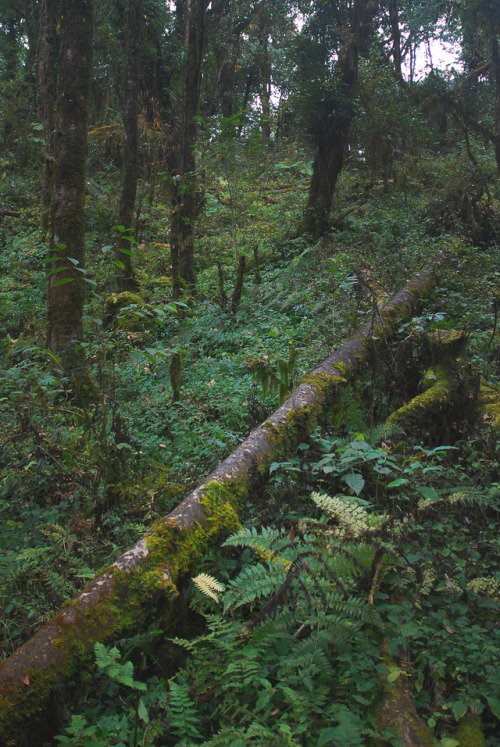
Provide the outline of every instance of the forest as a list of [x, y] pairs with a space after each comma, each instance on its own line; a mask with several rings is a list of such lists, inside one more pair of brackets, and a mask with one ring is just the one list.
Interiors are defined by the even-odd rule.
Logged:
[[500, 745], [500, 5], [491, 0], [0, 0], [0, 744], [9, 747], [48, 745], [142, 746], [485, 747]]

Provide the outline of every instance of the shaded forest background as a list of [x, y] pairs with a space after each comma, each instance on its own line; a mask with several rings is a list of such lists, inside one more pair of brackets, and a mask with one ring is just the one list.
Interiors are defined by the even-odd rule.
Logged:
[[[223, 631], [222, 659], [216, 672], [203, 653], [166, 685], [180, 658], [158, 647], [162, 622], [119, 650], [144, 680], [138, 683], [110, 649], [96, 650], [100, 692], [59, 740], [79, 744], [409, 744], [375, 708], [378, 665], [393, 682], [408, 675], [416, 694], [411, 713], [434, 734], [415, 744], [498, 744], [499, 681], [493, 665], [498, 655], [498, 488], [500, 253], [500, 8], [495, 0], [408, 2], [401, 0], [226, 1], [90, 0], [0, 0], [0, 385], [0, 597], [2, 654], [7, 658], [97, 573], [159, 521], [278, 406], [307, 373], [347, 339], [414, 274], [429, 264], [437, 269], [438, 289], [417, 318], [401, 324], [391, 351], [349, 390], [341, 420], [304, 437], [299, 453], [272, 465], [271, 483], [246, 506], [248, 527], [272, 526], [272, 542], [199, 560], [197, 571], [216, 574], [230, 586], [254, 557], [298, 562], [280, 540], [282, 530], [293, 544], [311, 511], [329, 511], [347, 542], [358, 536], [353, 515], [342, 520], [328, 501], [311, 506], [311, 494], [340, 492], [401, 520], [403, 504], [417, 513], [423, 535], [379, 534], [375, 554], [354, 558], [370, 567], [370, 581], [360, 581], [349, 565], [347, 586], [376, 595], [382, 548], [403, 554], [430, 535], [442, 555], [417, 559], [416, 582], [389, 565], [378, 613], [394, 634], [386, 655], [382, 623], [364, 622], [378, 629], [376, 649], [353, 654], [339, 666], [331, 641], [318, 644], [326, 660], [302, 653], [312, 671], [283, 674], [280, 695], [274, 681], [277, 656], [292, 657], [298, 628], [275, 620], [267, 669], [259, 673], [253, 654], [239, 644], [265, 593], [224, 603], [236, 627], [230, 634], [215, 618], [217, 586], [182, 592], [197, 610], [191, 633], [200, 633], [202, 612], [212, 640]], [[417, 424], [401, 420], [406, 443], [376, 428], [444, 373], [432, 347], [432, 329], [452, 338], [457, 328], [469, 346], [456, 348], [444, 367], [453, 380], [453, 405]], [[436, 608], [433, 566], [450, 582], [442, 619], [416, 623], [422, 607]], [[439, 39], [455, 45], [457, 67], [432, 68], [432, 48]], [[451, 657], [449, 640], [425, 652], [435, 625], [461, 632], [461, 644]], [[241, 691], [225, 689], [223, 671], [235, 661], [246, 662]], [[444, 502], [457, 494], [438, 521], [418, 501]], [[338, 710], [327, 710], [327, 678], [337, 677]], [[456, 736], [464, 719], [476, 729], [474, 739]], [[122, 713], [112, 704], [121, 687], [129, 689]], [[418, 50], [429, 49], [426, 70], [417, 70]], [[285, 581], [280, 577], [265, 587], [271, 596]], [[403, 643], [395, 634], [404, 618], [407, 632]], [[305, 626], [320, 627], [318, 610]], [[230, 710], [247, 697], [244, 713]], [[278, 594], [268, 617], [282, 604]], [[323, 585], [316, 592], [326, 606]]]

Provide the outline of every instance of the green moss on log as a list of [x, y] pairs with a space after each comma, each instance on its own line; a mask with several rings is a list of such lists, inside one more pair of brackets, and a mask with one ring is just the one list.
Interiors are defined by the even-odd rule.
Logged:
[[469, 336], [466, 330], [434, 329], [427, 332], [425, 336], [430, 349], [432, 365], [441, 364], [446, 364], [451, 365], [456, 358], [462, 355], [465, 350]]
[[460, 720], [459, 724], [454, 734], [455, 739], [460, 743], [460, 747], [485, 747], [486, 743], [485, 737], [482, 730], [480, 717], [476, 714], [469, 714]]
[[168, 520], [158, 523], [148, 537], [146, 543], [149, 554], [144, 567], [136, 577], [135, 584], [149, 592], [161, 589], [175, 596], [177, 592], [176, 583], [195, 567], [196, 563], [212, 542], [223, 539], [240, 528], [238, 511], [248, 494], [248, 482], [243, 477], [223, 484], [213, 480], [204, 486], [200, 503], [204, 509], [202, 522], [186, 528]]
[[[130, 291], [123, 291], [123, 292], [111, 294], [105, 301], [103, 315], [103, 324], [106, 329], [116, 322], [124, 329], [128, 331], [139, 331], [143, 329], [149, 329], [154, 323], [154, 319], [152, 315], [152, 307], [146, 303], [143, 297], [137, 293]], [[130, 313], [123, 311], [131, 306]], [[137, 313], [133, 313], [135, 308]]]
[[[406, 674], [402, 670], [396, 680], [390, 683], [387, 677], [381, 679], [381, 694], [379, 702], [375, 705], [374, 716], [380, 730], [391, 729], [404, 747], [434, 747], [434, 737], [428, 726], [418, 715], [412, 700], [410, 683]], [[386, 640], [381, 646], [382, 659], [388, 670], [390, 671], [398, 668], [389, 651], [389, 644]], [[373, 747], [382, 747], [388, 743], [386, 739], [375, 737], [372, 743]]]
[[479, 397], [479, 410], [486, 422], [490, 422], [494, 430], [500, 433], [500, 390], [486, 384], [482, 384], [480, 388]]
[[412, 399], [409, 403], [392, 413], [387, 420], [387, 425], [399, 425], [408, 432], [412, 432], [417, 424], [421, 423], [423, 419], [428, 419], [442, 413], [448, 405], [456, 390], [456, 386], [448, 367], [438, 366], [433, 370], [427, 371], [424, 380], [424, 391]]

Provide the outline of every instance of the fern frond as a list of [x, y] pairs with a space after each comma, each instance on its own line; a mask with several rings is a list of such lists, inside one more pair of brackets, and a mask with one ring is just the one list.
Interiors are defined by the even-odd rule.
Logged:
[[30, 561], [37, 560], [48, 552], [50, 552], [51, 548], [47, 546], [39, 547], [27, 548], [23, 549], [16, 557], [16, 561]]
[[246, 566], [234, 581], [232, 581], [224, 596], [224, 613], [231, 607], [235, 609], [243, 605], [252, 603], [261, 598], [271, 595], [285, 580], [287, 576], [285, 568], [281, 565], [272, 565], [274, 564], [265, 565], [259, 564], [255, 566]]
[[237, 533], [231, 536], [225, 541], [224, 546], [235, 546], [251, 548], [262, 562], [266, 563], [270, 562], [283, 565], [287, 569], [290, 563], [294, 558], [297, 551], [293, 549], [282, 557], [283, 550], [293, 548], [293, 543], [291, 543], [288, 534], [276, 529], [266, 527], [262, 527], [259, 533], [254, 527], [251, 528], [243, 528]]
[[195, 704], [189, 696], [187, 686], [176, 682], [174, 678], [169, 681], [170, 695], [168, 702], [168, 707], [170, 718], [170, 725], [173, 732], [182, 739], [191, 738], [203, 738], [197, 727], [200, 721]]
[[344, 534], [352, 534], [357, 537], [368, 529], [368, 521], [369, 515], [365, 508], [357, 502], [346, 496], [337, 495], [332, 497], [324, 493], [319, 493], [315, 491], [311, 495], [312, 500], [323, 510], [332, 516], [336, 518]]
[[418, 510], [422, 512], [428, 509], [433, 509], [439, 506], [448, 505], [453, 506], [462, 504], [464, 505], [477, 503], [480, 500], [478, 495], [473, 493], [469, 493], [462, 491], [458, 491], [447, 496], [441, 496], [437, 499], [427, 498], [429, 499], [420, 499], [418, 503]]
[[192, 579], [197, 588], [205, 595], [215, 600], [216, 603], [219, 603], [219, 598], [218, 594], [224, 592], [225, 588], [222, 584], [213, 577], [205, 573], [201, 573]]
[[369, 439], [370, 443], [375, 444], [384, 441], [394, 439], [405, 434], [404, 430], [400, 424], [396, 423], [383, 423], [375, 426], [370, 430]]

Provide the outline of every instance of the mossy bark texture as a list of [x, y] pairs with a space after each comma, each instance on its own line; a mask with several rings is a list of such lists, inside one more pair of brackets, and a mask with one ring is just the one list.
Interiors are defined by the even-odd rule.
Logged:
[[183, 117], [180, 172], [180, 209], [179, 220], [176, 224], [178, 231], [178, 242], [175, 248], [177, 256], [172, 255], [172, 264], [174, 291], [174, 298], [178, 298], [181, 293], [181, 287], [187, 290], [194, 295], [196, 291], [196, 281], [194, 263], [194, 229], [196, 216], [197, 196], [196, 160], [195, 149], [197, 138], [197, 118], [201, 86], [201, 70], [203, 54], [206, 3], [202, 0], [192, 0], [188, 5], [186, 32], [187, 44], [186, 59], [185, 98]]
[[115, 260], [120, 263], [117, 283], [119, 291], [134, 291], [138, 289], [138, 284], [133, 269], [131, 251], [133, 245], [130, 241], [133, 222], [137, 188], [138, 168], [138, 112], [139, 76], [141, 57], [143, 14], [143, 0], [129, 0], [128, 7], [127, 40], [127, 61], [125, 81], [125, 100], [123, 116], [124, 130], [124, 170], [118, 222], [125, 230], [116, 245]]
[[[397, 738], [404, 747], [434, 747], [434, 738], [432, 732], [419, 716], [413, 703], [410, 683], [407, 675], [402, 670], [395, 682], [390, 682], [386, 679], [381, 682], [381, 698], [375, 709], [375, 716], [377, 724], [380, 729], [391, 728]], [[389, 646], [386, 642], [381, 648], [384, 661], [389, 670], [397, 666], [389, 652]], [[383, 747], [389, 743], [385, 737], [379, 738], [375, 737], [372, 743], [373, 747]]]
[[32, 638], [0, 665], [0, 744], [31, 745], [39, 744], [49, 728], [47, 722], [55, 729], [64, 704], [88, 670], [94, 641], [108, 641], [140, 626], [147, 616], [158, 615], [167, 610], [166, 628], [176, 594], [176, 583], [186, 575], [209, 544], [219, 542], [238, 526], [238, 510], [249, 495], [257, 489], [267, 475], [270, 463], [290, 455], [305, 436], [314, 429], [337, 399], [339, 387], [365, 365], [374, 347], [381, 345], [397, 326], [400, 319], [413, 313], [419, 301], [434, 285], [431, 272], [418, 276], [388, 304], [348, 342], [313, 371], [268, 420], [259, 427], [149, 534], [121, 556], [108, 570], [95, 580]]
[[88, 101], [91, 71], [93, 20], [93, 0], [67, 0], [64, 4], [64, 12], [61, 18], [61, 38], [59, 68], [59, 83], [54, 142], [54, 187], [52, 201], [49, 277], [48, 302], [48, 347], [54, 352], [64, 352], [73, 342], [81, 340], [83, 332], [83, 311], [85, 288], [83, 275], [85, 230], [84, 213]]

